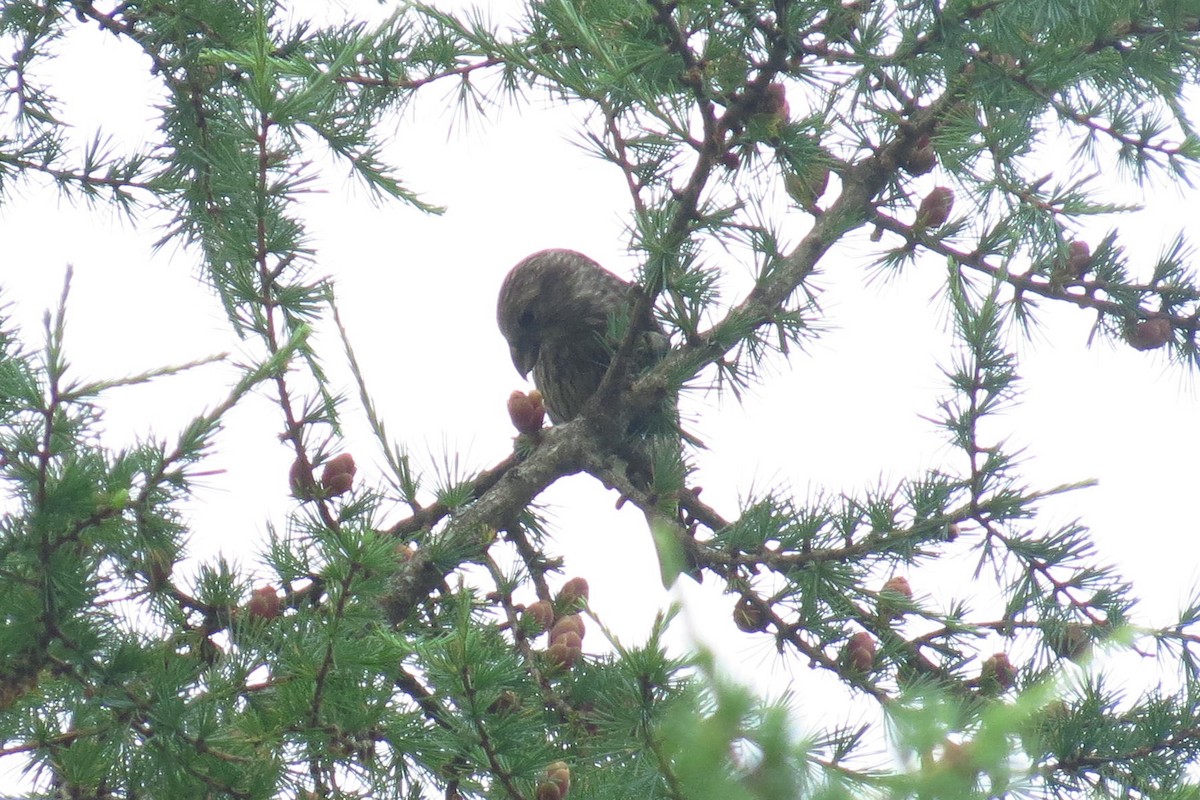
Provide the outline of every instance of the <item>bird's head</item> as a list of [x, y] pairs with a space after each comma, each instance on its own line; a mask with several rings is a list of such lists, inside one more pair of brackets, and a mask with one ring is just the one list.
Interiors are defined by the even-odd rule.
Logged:
[[569, 335], [580, 328], [578, 304], [579, 291], [577, 285], [581, 276], [600, 269], [592, 260], [574, 251], [556, 249], [540, 251], [528, 257], [516, 265], [507, 276], [500, 290], [497, 311], [498, 326], [508, 343], [513, 364], [524, 378], [536, 365], [544, 344], [552, 338]]
[[502, 328], [509, 343], [510, 356], [518, 372], [524, 379], [536, 364], [540, 354], [541, 340], [538, 318], [533, 308], [526, 306], [515, 317], [508, 329]]

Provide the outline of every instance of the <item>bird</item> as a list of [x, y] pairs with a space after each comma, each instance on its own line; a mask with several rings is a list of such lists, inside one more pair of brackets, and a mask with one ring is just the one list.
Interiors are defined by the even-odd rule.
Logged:
[[[669, 351], [669, 338], [650, 310], [637, 320], [629, 320], [639, 295], [637, 286], [607, 270], [591, 258], [575, 250], [555, 248], [538, 251], [515, 264], [502, 283], [497, 304], [497, 324], [509, 347], [513, 364], [522, 378], [531, 374], [552, 422], [559, 424], [576, 419], [599, 386], [625, 333], [632, 324], [637, 337], [630, 362], [630, 378], [658, 363]], [[664, 455], [679, 463], [682, 484], [682, 439], [695, 440], [680, 430], [675, 392], [671, 392], [632, 419], [623, 441], [614, 442], [614, 451], [627, 461], [630, 483], [653, 494], [655, 467], [664, 463]], [[665, 585], [673, 582], [683, 568], [684, 559], [663, 544], [671, 535], [663, 530], [664, 515], [647, 512], [659, 553]]]
[[[572, 249], [550, 249], [537, 252], [520, 261], [507, 275], [500, 290], [497, 314], [499, 328], [507, 341], [514, 366], [523, 378], [532, 372], [535, 385], [541, 393], [551, 420], [559, 424], [574, 420], [597, 389], [620, 342], [620, 324], [632, 308], [636, 298], [634, 285], [600, 266], [596, 261]], [[668, 337], [650, 314], [638, 322], [640, 340], [635, 347], [631, 372], [635, 374], [659, 361], [668, 351]]]

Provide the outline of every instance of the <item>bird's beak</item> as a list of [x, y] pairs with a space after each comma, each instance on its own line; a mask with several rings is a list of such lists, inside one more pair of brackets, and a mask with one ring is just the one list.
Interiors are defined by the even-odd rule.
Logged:
[[520, 344], [516, 344], [510, 347], [510, 352], [513, 363], [519, 374], [524, 378], [526, 378], [535, 365], [539, 354], [539, 349], [535, 346], [523, 346]]

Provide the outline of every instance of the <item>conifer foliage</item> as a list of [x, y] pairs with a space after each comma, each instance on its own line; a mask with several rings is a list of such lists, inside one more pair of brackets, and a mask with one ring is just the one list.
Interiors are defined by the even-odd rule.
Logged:
[[[0, 203], [51, 184], [67, 198], [127, 214], [168, 213], [164, 242], [191, 256], [243, 344], [240, 380], [224, 398], [207, 398], [177, 434], [118, 447], [106, 443], [97, 410], [115, 389], [185, 370], [192, 364], [117, 380], [79, 380], [63, 340], [75, 298], [65, 291], [40, 340], [0, 319], [0, 764], [42, 795], [67, 798], [742, 798], [1197, 797], [1199, 599], [1159, 629], [1129, 625], [1135, 591], [1095, 553], [1085, 527], [1042, 525], [1038, 503], [1073, 487], [1029, 487], [999, 431], [1019, 385], [1014, 339], [1035, 325], [1038, 308], [1072, 305], [1095, 317], [1095, 336], [1195, 369], [1200, 294], [1183, 236], [1153, 265], [1127, 255], [1119, 228], [1097, 239], [1078, 233], [1088, 217], [1136, 220], [1136, 209], [1101, 201], [1089, 176], [1119, 166], [1149, 184], [1187, 183], [1200, 152], [1186, 100], [1200, 76], [1200, 6], [1184, 0], [529, 0], [515, 27], [488, 24], [486, 15], [401, 3], [383, 24], [299, 23], [284, 3], [221, 0], [94, 3], [84, 0], [11, 0], [0, 6]], [[358, 402], [344, 400], [322, 365], [343, 358], [357, 375], [352, 346], [319, 353], [313, 333], [343, 327], [300, 210], [318, 164], [334, 162], [381, 199], [436, 213], [404, 179], [406, 154], [384, 146], [400, 108], [450, 83], [466, 105], [554, 100], [579, 106], [583, 140], [628, 186], [628, 247], [641, 264], [627, 317], [613, 315], [612, 357], [595, 402], [565, 424], [546, 426], [541, 395], [513, 393], [514, 452], [497, 463], [442, 484], [413, 470], [405, 442], [392, 441], [363, 381]], [[837, 316], [818, 305], [814, 276], [852, 236], [885, 274], [939, 265], [956, 343], [936, 421], [957, 458], [873, 493], [836, 486], [819, 499], [760, 493], [733, 510], [706, 504], [676, 446], [633, 481], [618, 454], [627, 421], [688, 385], [715, 386], [736, 396], [774, 359], [808, 345]], [[824, 674], [874, 722], [843, 729], [728, 682], [703, 652], [683, 661], [663, 649], [664, 626], [614, 637], [589, 607], [587, 577], [565, 574], [534, 500], [560, 477], [584, 471], [646, 511], [662, 551], [730, 596], [731, 627]], [[292, 506], [263, 555], [274, 577], [267, 583], [224, 561], [178, 570], [194, 531], [182, 509], [198, 486], [222, 418], [252, 396], [273, 398], [278, 428], [245, 448], [288, 448]], [[55, 89], [39, 68], [61, 36], [84, 28], [142, 51], [163, 98], [140, 153], [68, 145]], [[967, 578], [1003, 595], [994, 613], [935, 602], [914, 569], [968, 555]], [[1124, 648], [1157, 661], [1158, 679], [1122, 687], [1094, 665], [1096, 654]], [[352, 414], [371, 425], [386, 479], [363, 480], [364, 444], [340, 441], [341, 422]], [[661, 360], [638, 362], [634, 320], [653, 314], [672, 344]], [[722, 291], [731, 260], [754, 280], [746, 292]], [[1051, 174], [1037, 171], [1050, 147], [1074, 146]]]

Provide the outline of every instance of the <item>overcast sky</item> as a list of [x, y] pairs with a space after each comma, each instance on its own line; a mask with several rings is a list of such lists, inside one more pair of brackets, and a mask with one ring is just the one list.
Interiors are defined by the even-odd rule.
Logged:
[[[396, 203], [374, 207], [364, 191], [346, 185], [342, 166], [324, 171], [305, 209], [317, 255], [315, 270], [334, 276], [343, 317], [387, 429], [427, 464], [455, 452], [464, 473], [488, 467], [510, 453], [513, 432], [504, 409], [510, 391], [527, 387], [516, 374], [495, 323], [495, 296], [503, 275], [519, 258], [544, 247], [577, 248], [627, 277], [634, 267], [625, 249], [628, 200], [620, 174], [579, 147], [582, 110], [556, 108], [543, 98], [463, 125], [436, 91], [396, 124], [390, 152], [410, 188], [450, 210], [436, 219]], [[808, 351], [777, 362], [763, 384], [743, 399], [697, 394], [685, 400], [694, 428], [710, 447], [696, 458], [705, 500], [734, 517], [739, 499], [766, 487], [786, 488], [801, 497], [857, 492], [960, 459], [929, 421], [948, 390], [939, 370], [950, 352], [946, 304], [934, 298], [946, 270], [940, 258], [925, 255], [897, 281], [867, 283], [873, 246], [863, 232], [829, 255], [819, 279], [830, 330]], [[1041, 488], [1095, 477], [1101, 485], [1051, 503], [1031, 526], [1046, 530], [1080, 516], [1095, 532], [1101, 561], [1118, 563], [1138, 589], [1146, 623], [1168, 624], [1196, 578], [1195, 454], [1200, 451], [1200, 407], [1191, 377], [1167, 365], [1164, 354], [1087, 341], [1094, 317], [1083, 310], [1046, 308], [1037, 338], [1012, 344], [1022, 354], [1023, 401], [1004, 418], [1010, 450], [1024, 449], [1027, 482]], [[165, 219], [150, 213], [132, 224], [110, 212], [73, 208], [42, 187], [25, 187], [0, 205], [0, 285], [31, 346], [40, 344], [41, 314], [56, 302], [68, 264], [75, 270], [66, 349], [78, 377], [114, 377], [230, 350], [233, 362], [252, 358], [230, 334], [218, 301], [200, 281], [195, 252], [151, 249]], [[208, 468], [224, 471], [206, 479], [189, 510], [195, 526], [190, 554], [201, 562], [220, 554], [257, 569], [267, 525], [286, 526], [288, 450], [277, 441], [281, 426], [269, 397], [260, 396], [230, 415]], [[616, 497], [585, 476], [557, 484], [541, 498], [562, 524], [553, 536], [569, 575], [583, 575], [591, 582], [593, 609], [628, 641], [640, 641], [655, 612], [667, 605], [643, 517], [635, 510], [614, 511]], [[127, 45], [91, 27], [71, 34], [53, 67], [66, 118], [82, 142], [99, 126], [122, 146], [155, 139], [155, 98], [147, 61]], [[173, 437], [191, 417], [223, 399], [236, 372], [216, 365], [145, 387], [113, 392], [105, 407], [110, 446], [149, 434]], [[1121, 223], [1121, 241], [1145, 269], [1195, 215], [1196, 199], [1171, 188], [1149, 196], [1113, 184], [1112, 195], [1146, 203], [1147, 211]], [[767, 636], [734, 638], [746, 680], [808, 673], [796, 659], [780, 662]], [[729, 601], [712, 580], [694, 598], [692, 622], [720, 639], [730, 635]], [[347, 441], [365, 481], [378, 481], [380, 460], [353, 401], [346, 406]], [[917, 595], [970, 596], [969, 569], [960, 570], [961, 583], [924, 580], [919, 568], [908, 575]], [[323, 354], [339, 386], [355, 396], [335, 339], [325, 329]], [[750, 268], [729, 263], [729, 286], [744, 286]], [[1112, 221], [1099, 219], [1082, 237], [1097, 243]], [[802, 237], [808, 217], [793, 211], [792, 239]]]

